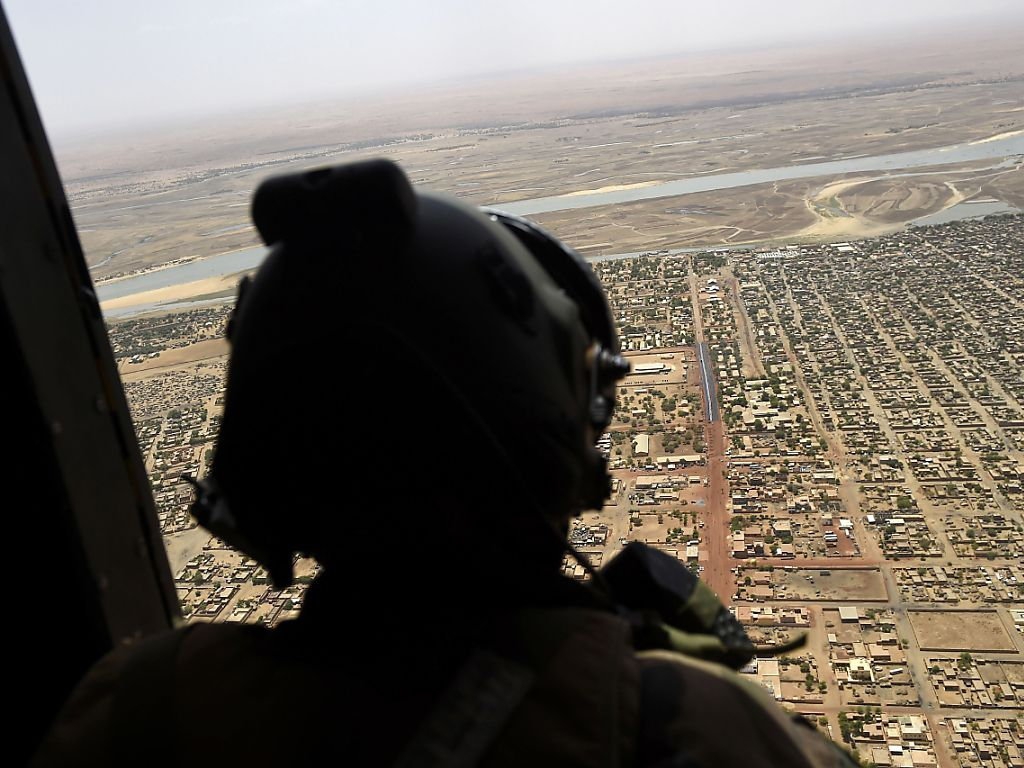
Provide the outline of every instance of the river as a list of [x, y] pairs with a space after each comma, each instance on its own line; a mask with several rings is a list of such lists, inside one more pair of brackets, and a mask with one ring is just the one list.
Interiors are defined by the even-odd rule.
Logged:
[[[702, 176], [634, 188], [529, 199], [492, 206], [511, 213], [525, 215], [617, 204], [789, 180], [873, 171], [893, 171], [990, 159], [1005, 159], [1024, 155], [1024, 133], [931, 149], [746, 171]], [[267, 248], [259, 246], [226, 253], [97, 285], [97, 295], [101, 301], [208, 278], [230, 275], [256, 268], [265, 256]], [[938, 223], [983, 215], [990, 204], [989, 213], [1016, 211], [1003, 204], [965, 203], [916, 220], [915, 224]], [[135, 314], [155, 307], [149, 305], [140, 305], [105, 313], [109, 316]], [[621, 255], [594, 258], [614, 258]]]
[[530, 199], [494, 206], [514, 214], [528, 215], [631, 202], [804, 178], [839, 175], [849, 173], [908, 169], [1024, 155], [1024, 135], [1018, 134], [1002, 138], [930, 149], [874, 156], [849, 158], [840, 160], [694, 177], [637, 188]]

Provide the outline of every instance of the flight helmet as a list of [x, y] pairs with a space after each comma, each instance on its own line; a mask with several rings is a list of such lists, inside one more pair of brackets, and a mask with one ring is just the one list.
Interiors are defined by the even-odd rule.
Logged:
[[253, 221], [270, 251], [252, 279], [243, 279], [227, 333], [231, 345], [223, 416], [210, 474], [198, 486], [193, 513], [202, 525], [264, 564], [278, 587], [290, 583], [295, 552], [321, 557], [346, 528], [345, 517], [366, 512], [348, 509], [347, 498], [384, 498], [396, 487], [418, 494], [404, 503], [419, 504], [440, 475], [478, 499], [482, 514], [525, 514], [556, 522], [603, 504], [611, 486], [605, 460], [593, 444], [612, 419], [617, 381], [628, 372], [604, 294], [592, 270], [579, 255], [529, 221], [494, 210], [476, 208], [451, 197], [413, 189], [401, 168], [387, 160], [372, 160], [272, 178], [259, 186], [252, 205]]

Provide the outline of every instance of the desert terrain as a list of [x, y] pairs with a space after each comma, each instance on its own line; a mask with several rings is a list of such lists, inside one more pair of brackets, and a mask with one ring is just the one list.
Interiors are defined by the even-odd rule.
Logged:
[[[160, 127], [102, 140], [55, 142], [55, 150], [94, 279], [103, 280], [173, 262], [202, 258], [258, 244], [247, 212], [252, 193], [261, 180], [272, 174], [384, 155], [400, 163], [414, 183], [480, 204], [498, 206], [534, 198], [648, 187], [673, 180], [937, 148], [1018, 134], [1024, 126], [1023, 69], [1017, 38], [1008, 32], [968, 33], [904, 43], [868, 39], [839, 46], [808, 45], [683, 56], [511, 75], [503, 79], [452, 84]], [[855, 237], [893, 231], [916, 218], [967, 200], [985, 198], [1024, 208], [1024, 176], [1019, 160], [999, 167], [991, 159], [899, 173], [863, 173], [803, 179], [539, 215], [535, 218], [590, 256], [664, 248]]]

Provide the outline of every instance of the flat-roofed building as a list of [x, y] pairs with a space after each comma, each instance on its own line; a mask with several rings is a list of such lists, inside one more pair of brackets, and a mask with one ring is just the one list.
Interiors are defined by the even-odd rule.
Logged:
[[672, 464], [679, 466], [691, 466], [703, 464], [704, 460], [703, 456], [699, 454], [694, 454], [690, 455], [670, 455], [661, 457], [656, 460], [659, 465]]
[[670, 372], [674, 370], [673, 366], [667, 365], [663, 363], [642, 363], [633, 366], [631, 373], [638, 375], [650, 375]]
[[872, 672], [870, 661], [865, 658], [854, 658], [849, 660], [849, 681], [870, 681], [874, 679]]

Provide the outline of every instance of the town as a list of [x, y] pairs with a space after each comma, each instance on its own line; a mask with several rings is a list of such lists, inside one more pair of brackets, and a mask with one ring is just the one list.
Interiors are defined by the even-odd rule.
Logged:
[[[574, 524], [569, 538], [598, 567], [630, 541], [647, 542], [686, 563], [730, 606], [757, 644], [775, 644], [806, 633], [806, 645], [784, 658], [756, 658], [743, 672], [777, 699], [850, 747], [864, 763], [882, 766], [1024, 766], [1024, 251], [1024, 216], [1014, 215], [911, 228], [874, 239], [684, 253], [658, 252], [591, 262], [608, 295], [632, 372], [622, 383], [615, 420], [599, 441], [614, 473], [613, 495], [603, 511], [584, 513]], [[183, 475], [202, 475], [209, 463], [218, 425], [227, 349], [221, 338], [230, 307], [221, 305], [110, 322], [109, 329], [152, 484], [184, 615], [189, 620], [276, 624], [296, 614], [318, 565], [300, 560], [294, 586], [274, 592], [263, 568], [197, 528], [187, 511], [193, 494]], [[567, 558], [565, 574], [585, 580], [585, 569]]]

